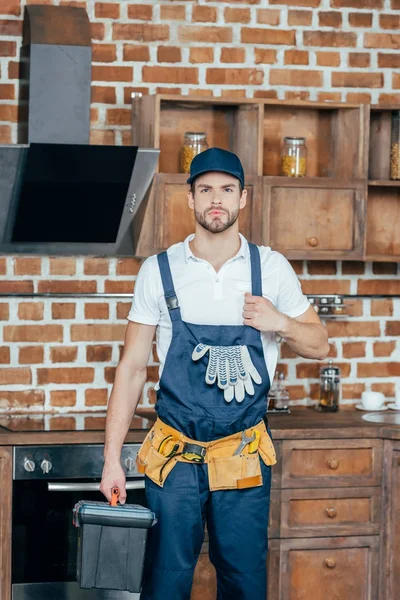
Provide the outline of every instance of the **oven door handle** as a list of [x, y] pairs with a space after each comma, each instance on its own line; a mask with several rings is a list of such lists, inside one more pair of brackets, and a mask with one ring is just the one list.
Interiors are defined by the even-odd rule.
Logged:
[[[60, 492], [69, 491], [96, 491], [100, 489], [100, 483], [92, 482], [85, 483], [65, 482], [48, 482], [48, 491], [62, 491]], [[145, 479], [140, 479], [135, 481], [126, 481], [126, 490], [130, 490], [145, 489]]]

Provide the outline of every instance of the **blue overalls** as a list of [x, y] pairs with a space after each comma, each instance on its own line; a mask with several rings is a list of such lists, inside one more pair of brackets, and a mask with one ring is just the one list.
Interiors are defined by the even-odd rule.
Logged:
[[[247, 489], [214, 491], [209, 490], [207, 465], [181, 462], [177, 463], [167, 478], [162, 488], [146, 477], [146, 494], [149, 507], [156, 514], [158, 522], [149, 532], [144, 579], [141, 600], [189, 600], [195, 566], [203, 543], [205, 522], [208, 530], [210, 559], [217, 572], [217, 600], [263, 600], [267, 597], [266, 580], [266, 559], [268, 544], [268, 527], [271, 469], [261, 461], [263, 485]], [[266, 411], [266, 398], [270, 385], [259, 331], [249, 326], [222, 326], [191, 324], [183, 321], [174, 288], [167, 253], [157, 255], [164, 292], [172, 324], [172, 340], [167, 355], [157, 396], [156, 411], [162, 421], [197, 441], [211, 441], [252, 427], [261, 421]], [[247, 346], [252, 361], [262, 379], [261, 383], [254, 385], [254, 395], [245, 394], [243, 401], [226, 401], [222, 390], [216, 385], [206, 383], [208, 355], [195, 362], [191, 356], [199, 343], [215, 346]], [[253, 295], [262, 296], [262, 284], [260, 258], [257, 246], [249, 243]]]

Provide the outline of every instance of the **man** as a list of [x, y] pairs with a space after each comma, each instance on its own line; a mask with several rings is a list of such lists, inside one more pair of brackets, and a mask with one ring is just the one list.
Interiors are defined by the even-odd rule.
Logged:
[[258, 247], [248, 243], [238, 230], [238, 215], [246, 203], [243, 168], [237, 155], [218, 148], [212, 148], [194, 157], [190, 169], [188, 202], [196, 217], [195, 234], [158, 256], [153, 256], [145, 261], [138, 275], [126, 335], [124, 354], [118, 366], [109, 405], [106, 430], [105, 461], [101, 490], [108, 499], [113, 485], [120, 487], [122, 502], [126, 498], [124, 473], [120, 463], [120, 452], [146, 379], [146, 368], [155, 330], [160, 367], [156, 409], [159, 418], [140, 449], [137, 467], [146, 474], [146, 494], [149, 506], [156, 514], [159, 522], [150, 530], [141, 600], [189, 600], [194, 570], [204, 537], [204, 528], [207, 523], [211, 561], [217, 570], [218, 600], [264, 600], [266, 596], [266, 565], [271, 466], [276, 460], [265, 417], [267, 395], [277, 362], [276, 334], [280, 335], [300, 356], [316, 359], [326, 358], [329, 348], [326, 331], [301, 289], [293, 269], [283, 256], [267, 247]]

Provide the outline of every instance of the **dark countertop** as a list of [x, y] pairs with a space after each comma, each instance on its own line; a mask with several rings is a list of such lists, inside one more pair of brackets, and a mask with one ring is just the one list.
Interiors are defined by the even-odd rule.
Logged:
[[[377, 413], [366, 413], [355, 410], [343, 410], [333, 414], [319, 413], [315, 409], [292, 409], [291, 414], [268, 414], [270, 426], [274, 440], [285, 439], [379, 438], [392, 439], [400, 439], [400, 413], [389, 411]], [[54, 419], [54, 427], [47, 425], [47, 431], [43, 423], [43, 416], [35, 420], [34, 428], [32, 427], [33, 415], [0, 415], [0, 446], [59, 444], [77, 444], [81, 443], [104, 444], [104, 432], [105, 418], [94, 415], [86, 416], [87, 421], [82, 422], [82, 415], [70, 413], [66, 416], [51, 415], [49, 419]], [[140, 443], [151, 426], [155, 413], [152, 409], [138, 409], [126, 438], [126, 443]], [[76, 416], [81, 419], [82, 430], [72, 430], [73, 424], [70, 420]], [[382, 418], [388, 422], [368, 422], [362, 418], [367, 414], [372, 418]]]

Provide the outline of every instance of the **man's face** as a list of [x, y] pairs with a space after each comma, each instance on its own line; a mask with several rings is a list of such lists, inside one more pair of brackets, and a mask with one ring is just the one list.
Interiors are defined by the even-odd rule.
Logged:
[[220, 233], [226, 230], [230, 227], [237, 221], [240, 209], [244, 207], [246, 203], [247, 191], [243, 190], [241, 194], [239, 180], [232, 176], [221, 172], [210, 172], [196, 178], [194, 183], [195, 187], [194, 194], [189, 191], [188, 196], [189, 207], [193, 209], [196, 220], [203, 228], [212, 233]]

